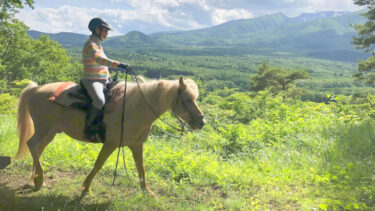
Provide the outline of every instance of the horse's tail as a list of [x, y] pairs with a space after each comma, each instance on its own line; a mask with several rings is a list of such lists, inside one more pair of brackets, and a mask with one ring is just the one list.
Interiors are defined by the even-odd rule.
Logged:
[[32, 88], [38, 86], [37, 83], [31, 81], [23, 91], [22, 91], [20, 96], [18, 109], [17, 116], [18, 128], [19, 142], [19, 146], [18, 151], [15, 157], [19, 158], [23, 155], [28, 152], [27, 143], [28, 140], [30, 139], [34, 132], [34, 127], [32, 119], [30, 115], [29, 109], [28, 106], [28, 102], [31, 96], [31, 92], [30, 92]]

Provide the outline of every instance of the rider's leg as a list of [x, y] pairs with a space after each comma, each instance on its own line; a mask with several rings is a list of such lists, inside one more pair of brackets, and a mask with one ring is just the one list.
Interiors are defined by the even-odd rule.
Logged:
[[92, 103], [93, 107], [98, 108], [96, 109], [101, 109], [103, 108], [105, 103], [104, 88], [107, 82], [106, 80], [82, 80], [82, 82], [86, 89], [89, 95], [93, 102]]
[[[95, 122], [101, 119], [100, 118], [99, 115], [102, 115], [102, 110], [104, 106], [105, 102], [104, 89], [106, 82], [105, 80], [82, 80], [82, 82], [86, 89], [89, 95], [92, 100], [92, 105], [89, 109], [87, 114], [85, 123], [86, 125], [84, 133], [85, 133], [85, 137], [89, 139], [90, 140], [95, 140], [99, 127], [102, 131], [102, 133], [105, 133], [101, 127], [104, 127], [101, 122]], [[100, 134], [100, 138], [103, 143], [104, 140], [104, 134]]]

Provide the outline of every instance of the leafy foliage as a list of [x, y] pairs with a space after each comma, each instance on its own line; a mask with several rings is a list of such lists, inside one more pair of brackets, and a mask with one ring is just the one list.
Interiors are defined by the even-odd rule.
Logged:
[[5, 22], [7, 22], [8, 19], [13, 18], [14, 15], [17, 11], [17, 9], [22, 8], [23, 8], [23, 3], [28, 6], [32, 8], [33, 8], [34, 1], [32, 0], [4, 0], [0, 1], [0, 9], [1, 7], [0, 15], [0, 22], [1, 24]]

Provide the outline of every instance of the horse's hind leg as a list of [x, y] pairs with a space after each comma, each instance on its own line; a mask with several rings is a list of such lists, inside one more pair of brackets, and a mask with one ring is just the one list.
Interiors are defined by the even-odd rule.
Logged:
[[36, 130], [34, 134], [27, 143], [28, 147], [33, 159], [33, 165], [32, 174], [30, 180], [34, 183], [36, 191], [37, 190], [39, 190], [43, 184], [44, 177], [44, 173], [43, 168], [40, 162], [40, 157], [45, 148], [53, 139], [56, 133], [51, 130], [44, 132]]

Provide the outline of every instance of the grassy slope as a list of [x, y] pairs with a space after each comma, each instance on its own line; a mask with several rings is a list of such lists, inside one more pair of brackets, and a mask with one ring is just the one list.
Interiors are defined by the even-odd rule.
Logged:
[[[59, 135], [47, 148], [42, 157], [46, 173], [47, 187], [38, 192], [34, 192], [24, 186], [29, 175], [27, 171], [31, 166], [31, 158], [15, 161], [6, 169], [0, 172], [0, 209], [27, 208], [53, 210], [70, 210], [75, 208], [88, 210], [161, 209], [172, 209], [187, 210], [206, 209], [309, 210], [314, 208], [327, 209], [375, 209], [374, 190], [374, 158], [375, 145], [373, 140], [375, 124], [362, 109], [369, 109], [367, 104], [361, 107], [347, 106], [341, 103], [328, 105], [295, 101], [285, 103], [264, 93], [256, 97], [250, 97], [245, 94], [238, 93], [224, 99], [215, 95], [207, 96], [203, 107], [208, 119], [208, 125], [201, 131], [187, 134], [180, 140], [158, 137], [159, 132], [155, 131], [146, 144], [145, 153], [146, 175], [151, 188], [157, 195], [156, 199], [143, 194], [138, 187], [135, 167], [128, 149], [125, 153], [131, 182], [126, 178], [124, 170], [120, 168], [120, 175], [115, 186], [111, 186], [113, 169], [115, 165], [115, 152], [109, 159], [92, 184], [92, 194], [78, 202], [80, 184], [92, 166], [101, 145], [79, 143], [63, 135]], [[13, 155], [17, 147], [14, 115], [2, 115], [0, 131], [0, 155]]]

